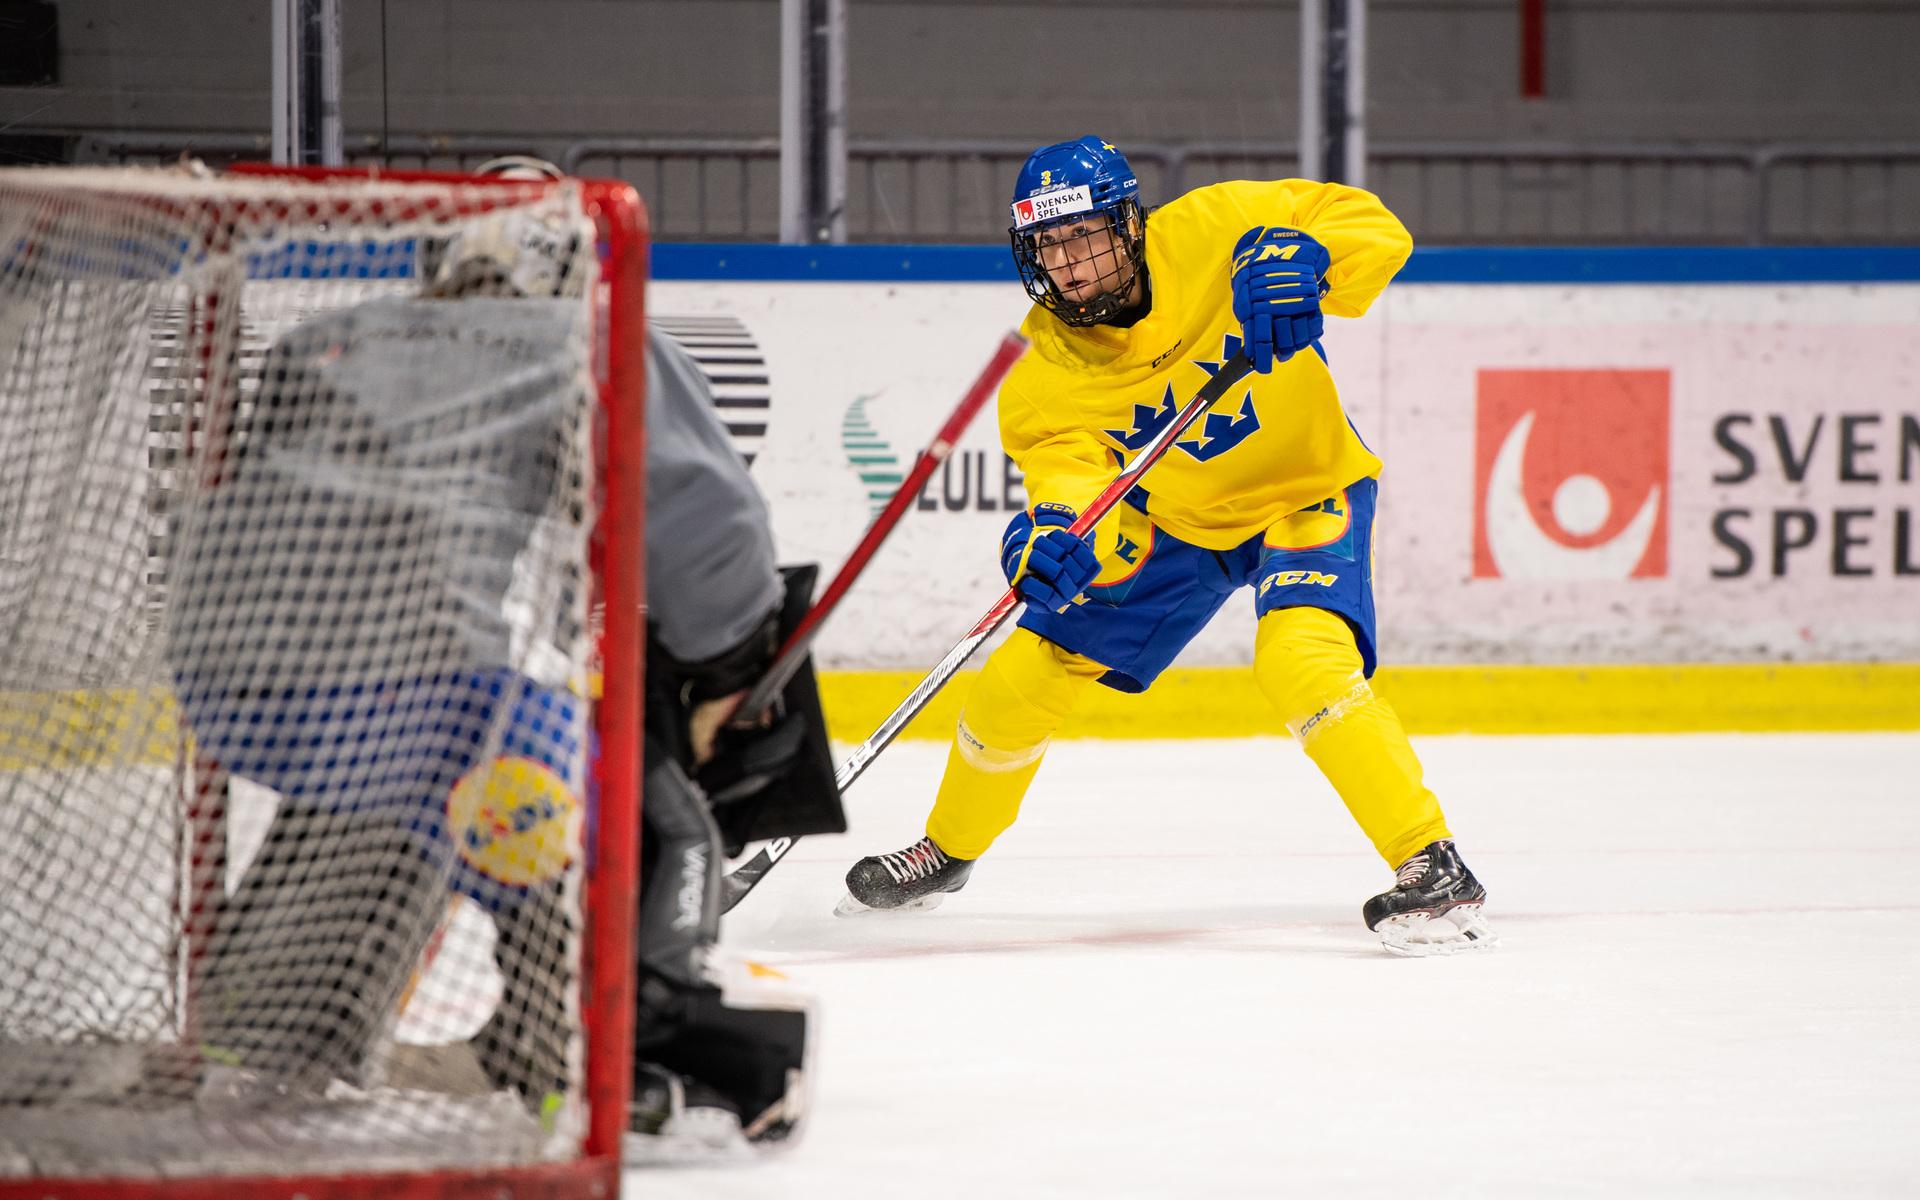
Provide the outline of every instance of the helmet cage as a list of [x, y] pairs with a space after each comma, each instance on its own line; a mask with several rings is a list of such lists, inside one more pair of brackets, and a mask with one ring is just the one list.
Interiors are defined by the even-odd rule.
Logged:
[[[1028, 296], [1069, 326], [1084, 327], [1103, 323], [1126, 309], [1136, 281], [1144, 268], [1144, 237], [1145, 215], [1136, 198], [1126, 197], [1108, 206], [1040, 225], [1009, 228], [1013, 256]], [[1062, 293], [1045, 268], [1040, 255], [1040, 235], [1068, 224], [1090, 222], [1105, 216], [1112, 239], [1112, 249], [1094, 257], [1100, 279], [1114, 276], [1114, 282], [1098, 295], [1085, 300], [1074, 300]], [[1116, 260], [1110, 266], [1099, 261], [1110, 257]], [[1099, 232], [1096, 228], [1076, 236]]]

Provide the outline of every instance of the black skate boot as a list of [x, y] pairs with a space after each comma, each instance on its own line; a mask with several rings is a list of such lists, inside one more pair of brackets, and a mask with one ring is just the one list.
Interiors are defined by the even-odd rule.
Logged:
[[1395, 888], [1367, 900], [1362, 913], [1367, 926], [1381, 936], [1384, 948], [1392, 953], [1409, 956], [1439, 955], [1498, 946], [1498, 941], [1481, 915], [1487, 892], [1462, 861], [1451, 838], [1431, 843], [1399, 866]]
[[935, 908], [948, 894], [964, 887], [975, 861], [948, 856], [929, 837], [924, 837], [903, 851], [861, 858], [846, 875], [848, 894], [835, 909], [837, 915], [846, 916], [872, 910], [900, 910], [917, 911]]

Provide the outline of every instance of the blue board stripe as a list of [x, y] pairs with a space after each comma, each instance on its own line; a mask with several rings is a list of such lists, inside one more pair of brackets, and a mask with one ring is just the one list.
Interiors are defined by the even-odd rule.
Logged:
[[[1920, 282], [1920, 246], [1858, 247], [1479, 247], [1419, 248], [1397, 278], [1401, 283], [1492, 283], [1497, 284], [1804, 283]], [[755, 244], [664, 243], [651, 247], [652, 275], [658, 280], [877, 282], [1017, 282], [1010, 254], [1005, 246], [803, 246]]]

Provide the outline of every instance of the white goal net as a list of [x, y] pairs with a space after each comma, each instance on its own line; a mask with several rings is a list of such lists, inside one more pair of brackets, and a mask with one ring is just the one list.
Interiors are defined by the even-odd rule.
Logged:
[[638, 427], [637, 387], [620, 394], [621, 350], [617, 279], [638, 276], [639, 233], [605, 194], [578, 183], [225, 176], [178, 170], [0, 169], [0, 804], [9, 832], [0, 842], [0, 1196], [11, 1179], [282, 1177], [544, 1171], [602, 1154], [625, 1064], [597, 1063], [600, 1005], [624, 1003], [624, 925], [606, 923], [632, 887], [597, 837], [631, 837], [630, 748], [613, 747], [621, 787], [609, 790], [603, 742], [633, 733], [625, 700], [615, 729], [598, 697], [601, 612], [637, 613], [633, 457], [610, 443]]

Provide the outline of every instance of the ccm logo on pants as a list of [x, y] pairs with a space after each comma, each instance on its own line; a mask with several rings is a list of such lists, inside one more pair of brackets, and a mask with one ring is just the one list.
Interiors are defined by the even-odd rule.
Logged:
[[1272, 588], [1305, 584], [1330, 587], [1338, 580], [1339, 576], [1304, 570], [1291, 570], [1277, 573], [1264, 579], [1260, 584], [1259, 593], [1263, 595]]

